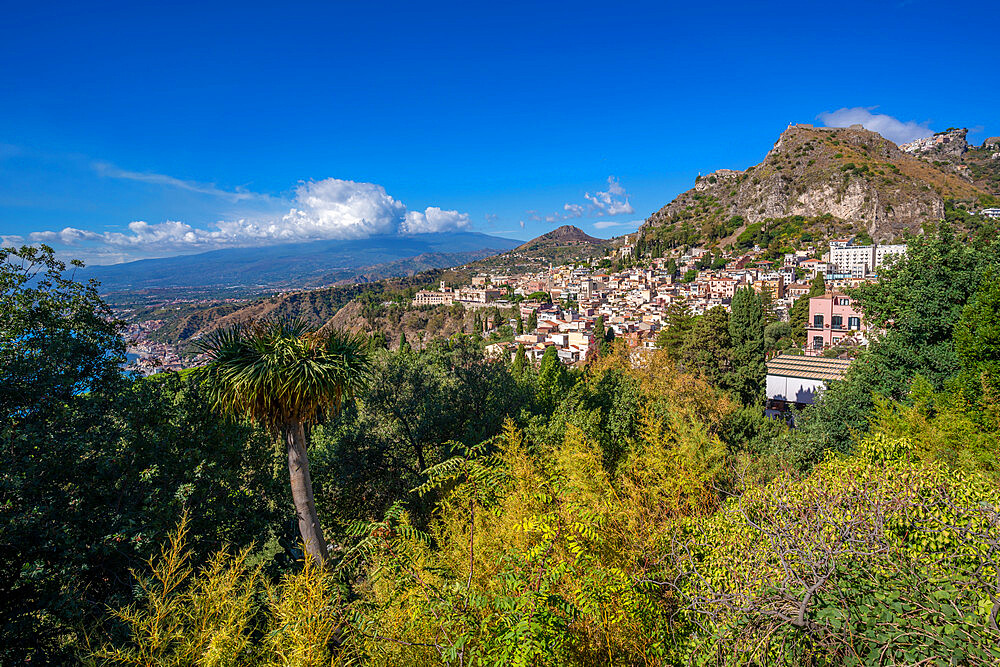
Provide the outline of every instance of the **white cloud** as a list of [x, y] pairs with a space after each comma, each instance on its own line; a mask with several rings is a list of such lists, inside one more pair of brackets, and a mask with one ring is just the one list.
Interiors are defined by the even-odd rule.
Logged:
[[[197, 228], [180, 220], [155, 223], [135, 221], [128, 225], [128, 232], [96, 232], [67, 227], [59, 231], [42, 231], [29, 234], [30, 242], [55, 244], [87, 249], [87, 255], [98, 258], [111, 257], [133, 258], [137, 255], [150, 256], [222, 248], [329, 239], [358, 239], [375, 235], [418, 234], [466, 229], [471, 224], [468, 214], [429, 206], [423, 211], [408, 211], [406, 205], [390, 196], [381, 185], [330, 178], [300, 184], [296, 189], [292, 206], [286, 214], [275, 218], [222, 220], [209, 229]], [[131, 250], [133, 257], [125, 257], [111, 249]]]
[[604, 229], [614, 227], [628, 227], [637, 228], [641, 225], [643, 221], [616, 222], [608, 220], [602, 220], [593, 224], [594, 227], [598, 229]]
[[915, 121], [902, 121], [889, 115], [872, 113], [878, 106], [865, 107], [842, 108], [832, 112], [823, 112], [816, 117], [828, 127], [847, 127], [854, 124], [860, 124], [866, 129], [873, 131], [898, 144], [906, 143], [921, 138], [930, 136], [934, 133], [929, 127], [929, 120], [919, 123]]
[[[548, 223], [553, 223], [584, 216], [585, 209], [582, 205], [570, 203], [565, 203], [562, 211], [545, 216], [544, 221]], [[534, 215], [533, 218], [537, 221], [541, 221], [540, 216]]]
[[590, 203], [586, 205], [575, 203], [564, 203], [562, 210], [541, 217], [536, 210], [529, 210], [525, 212], [527, 218], [536, 222], [554, 223], [582, 217], [587, 214], [598, 217], [635, 213], [629, 201], [628, 195], [615, 176], [609, 176], [607, 180], [609, 188], [605, 191], [599, 191], [593, 194], [586, 192], [583, 197]]
[[323, 238], [361, 238], [373, 235], [388, 234], [398, 231], [406, 216], [406, 207], [388, 194], [382, 186], [370, 183], [360, 183], [332, 178], [302, 184], [296, 190], [296, 206], [274, 228], [273, 233], [298, 239]]
[[268, 195], [253, 192], [240, 188], [231, 191], [219, 188], [213, 184], [206, 184], [179, 179], [168, 175], [153, 173], [128, 171], [106, 162], [94, 162], [92, 166], [100, 175], [107, 177], [173, 187], [193, 192], [239, 201], [257, 199], [270, 199]]
[[595, 192], [594, 194], [586, 193], [585, 197], [590, 203], [590, 211], [598, 216], [612, 216], [622, 214], [631, 214], [635, 211], [629, 202], [627, 193], [614, 176], [608, 176], [608, 190]]
[[407, 212], [403, 223], [400, 228], [400, 233], [417, 234], [450, 231], [466, 228], [470, 225], [469, 215], [453, 210], [443, 210], [438, 207], [429, 207], [423, 212]]

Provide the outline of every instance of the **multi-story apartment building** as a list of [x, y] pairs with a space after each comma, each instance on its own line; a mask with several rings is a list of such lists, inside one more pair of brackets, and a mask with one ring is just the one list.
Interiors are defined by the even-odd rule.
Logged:
[[905, 244], [891, 244], [881, 245], [875, 245], [875, 261], [874, 265], [876, 269], [882, 266], [888, 261], [895, 261], [895, 258], [899, 257], [905, 254], [906, 250]]
[[863, 341], [862, 317], [860, 312], [854, 308], [851, 298], [840, 292], [817, 297], [810, 298], [809, 307], [809, 319], [807, 323], [807, 354], [819, 354], [825, 349], [836, 345], [849, 336], [853, 336], [859, 343]]
[[847, 242], [838, 240], [830, 242], [830, 251], [829, 262], [837, 272], [859, 277], [865, 276], [873, 270], [875, 261], [874, 246], [855, 246]]
[[871, 245], [857, 246], [848, 241], [836, 240], [830, 242], [829, 262], [837, 273], [848, 274], [854, 278], [862, 278], [869, 274], [873, 273], [888, 260], [893, 259], [905, 253], [906, 247], [901, 244]]
[[723, 299], [728, 298], [732, 299], [736, 290], [739, 286], [739, 281], [732, 278], [720, 277], [722, 278], [713, 278], [709, 280], [710, 295]]
[[785, 285], [784, 278], [780, 275], [774, 278], [757, 280], [753, 284], [754, 288], [760, 293], [769, 292], [771, 296], [772, 301], [775, 302], [785, 297]]

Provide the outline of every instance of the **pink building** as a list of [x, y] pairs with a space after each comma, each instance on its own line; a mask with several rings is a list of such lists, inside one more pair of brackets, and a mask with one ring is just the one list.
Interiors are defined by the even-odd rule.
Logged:
[[712, 296], [724, 299], [733, 297], [739, 285], [737, 280], [730, 278], [713, 278], [709, 281], [710, 291]]
[[807, 323], [807, 354], [820, 354], [824, 349], [837, 345], [845, 338], [851, 337], [863, 343], [861, 313], [854, 309], [851, 298], [841, 293], [835, 293], [811, 298], [809, 305], [809, 319]]

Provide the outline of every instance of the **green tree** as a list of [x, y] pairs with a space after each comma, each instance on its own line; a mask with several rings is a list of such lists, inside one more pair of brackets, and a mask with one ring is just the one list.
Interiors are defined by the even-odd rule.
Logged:
[[401, 353], [407, 353], [411, 351], [411, 347], [408, 342], [406, 337], [405, 332], [401, 332], [397, 346], [397, 351]]
[[956, 354], [961, 365], [962, 384], [968, 388], [971, 396], [978, 395], [984, 387], [996, 392], [1000, 391], [1000, 281], [999, 274], [993, 273], [983, 280], [979, 290], [963, 310], [955, 329], [954, 338]]
[[603, 316], [598, 316], [595, 321], [593, 333], [599, 356], [603, 356], [607, 353], [609, 345], [606, 339], [606, 331]]
[[566, 373], [564, 366], [558, 357], [557, 347], [553, 345], [546, 348], [539, 365], [538, 380], [538, 394], [540, 402], [551, 409], [560, 401]]
[[388, 349], [388, 343], [385, 332], [379, 330], [372, 333], [371, 337], [370, 346], [372, 350]]
[[433, 339], [421, 354], [401, 355], [384, 351], [372, 357], [372, 379], [335, 421], [315, 426], [310, 435], [310, 465], [317, 488], [317, 509], [325, 527], [331, 530], [346, 531], [353, 521], [379, 516], [397, 502], [406, 503], [416, 523], [427, 521], [429, 506], [413, 498], [410, 490], [422, 483], [424, 470], [448, 458], [457, 442], [470, 447], [497, 434], [508, 415], [518, 415], [535, 390], [527, 367], [522, 381], [512, 375], [509, 363], [484, 358], [482, 346], [471, 336], [457, 336], [450, 339]]
[[522, 377], [527, 366], [527, 360], [524, 345], [519, 344], [515, 357], [512, 363], [512, 374], [516, 377]]
[[732, 354], [729, 327], [729, 314], [720, 305], [709, 309], [706, 313], [695, 320], [681, 350], [681, 362], [689, 371], [703, 377], [710, 383], [718, 387], [723, 386], [730, 371]]
[[728, 325], [732, 348], [732, 372], [726, 383], [744, 404], [752, 405], [760, 401], [763, 395], [763, 387], [766, 374], [764, 340], [765, 314], [760, 296], [752, 287], [745, 287], [736, 291], [731, 304], [732, 313]]
[[764, 330], [764, 344], [766, 352], [778, 352], [789, 348], [793, 342], [792, 337], [792, 329], [789, 322], [777, 321], [767, 325]]
[[966, 306], [978, 291], [983, 277], [998, 269], [998, 248], [996, 239], [984, 239], [970, 244], [958, 239], [949, 225], [942, 223], [935, 227], [928, 227], [923, 235], [907, 237], [907, 254], [882, 271], [878, 281], [849, 291], [868, 324], [876, 331], [868, 350], [852, 363], [843, 381], [831, 383], [816, 403], [804, 411], [790, 440], [790, 446], [802, 461], [817, 461], [826, 448], [850, 452], [854, 436], [866, 432], [876, 407], [876, 397], [903, 401], [909, 394], [914, 377], [921, 376], [936, 390], [940, 390], [963, 369], [956, 348], [956, 327]]
[[764, 288], [759, 294], [762, 310], [764, 317], [764, 322], [765, 326], [772, 323], [776, 322], [778, 318], [775, 309], [775, 303], [773, 295], [770, 289]]
[[524, 332], [524, 324], [521, 316], [519, 311], [517, 311], [516, 320], [516, 334], [521, 336]]
[[537, 311], [532, 310], [527, 322], [526, 328], [529, 332], [533, 332], [537, 329], [538, 323]]
[[681, 358], [682, 350], [685, 341], [688, 336], [694, 321], [689, 308], [685, 299], [680, 299], [671, 303], [667, 310], [666, 317], [666, 326], [657, 336], [657, 346], [661, 349], [666, 350], [671, 359], [676, 361]]
[[203, 370], [214, 404], [222, 411], [258, 422], [284, 438], [287, 449], [290, 484], [301, 536], [307, 553], [322, 564], [327, 559], [327, 546], [317, 515], [308, 461], [305, 428], [322, 415], [339, 411], [344, 401], [350, 398], [366, 382], [369, 371], [369, 359], [363, 342], [357, 337], [338, 331], [322, 335], [312, 331], [302, 321], [262, 321], [249, 324], [241, 324], [214, 332], [200, 345], [211, 361]]
[[877, 331], [885, 331], [871, 346], [872, 362], [882, 376], [873, 378], [871, 388], [887, 396], [904, 398], [913, 375], [920, 374], [939, 390], [946, 379], [955, 375], [961, 369], [953, 338], [956, 325], [965, 306], [976, 293], [985, 274], [999, 266], [1000, 246], [996, 241], [983, 245], [971, 244], [957, 238], [949, 225], [942, 223], [936, 229], [928, 228], [925, 235], [908, 237], [906, 256], [882, 270], [878, 283], [866, 284], [848, 292], [863, 312], [867, 323]]
[[0, 249], [0, 484], [0, 664], [76, 664], [82, 639], [79, 632], [104, 616], [107, 607], [132, 604], [136, 590], [131, 572], [144, 573], [146, 564], [185, 508], [190, 512], [191, 565], [197, 567], [223, 542], [239, 549], [268, 540], [281, 515], [274, 507], [281, 489], [273, 484], [273, 448], [261, 432], [213, 414], [201, 386], [190, 377], [168, 372], [142, 381], [123, 372], [124, 346], [114, 315], [99, 297], [96, 284], [75, 282], [50, 248]]

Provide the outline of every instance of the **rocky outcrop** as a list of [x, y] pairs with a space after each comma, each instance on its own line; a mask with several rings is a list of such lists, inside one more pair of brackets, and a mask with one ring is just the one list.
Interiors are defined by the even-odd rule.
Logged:
[[[748, 224], [790, 216], [819, 217], [827, 214], [856, 228], [863, 228], [876, 240], [895, 238], [905, 230], [918, 231], [925, 222], [943, 217], [945, 198], [974, 199], [985, 192], [953, 169], [944, 168], [904, 150], [878, 134], [856, 126], [849, 128], [816, 128], [806, 124], [787, 127], [761, 163], [744, 171], [720, 170], [698, 179], [694, 187], [652, 215], [643, 226], [647, 230], [666, 225], [694, 227], [705, 231], [706, 241], [714, 229], [730, 232], [736, 215]], [[935, 144], [937, 151], [965, 151], [965, 130], [946, 133], [948, 137]]]
[[916, 140], [899, 146], [900, 150], [909, 154], [938, 159], [953, 160], [958, 159], [968, 151], [969, 146], [966, 139], [969, 130], [962, 128], [953, 128], [946, 131], [936, 133], [932, 136]]

